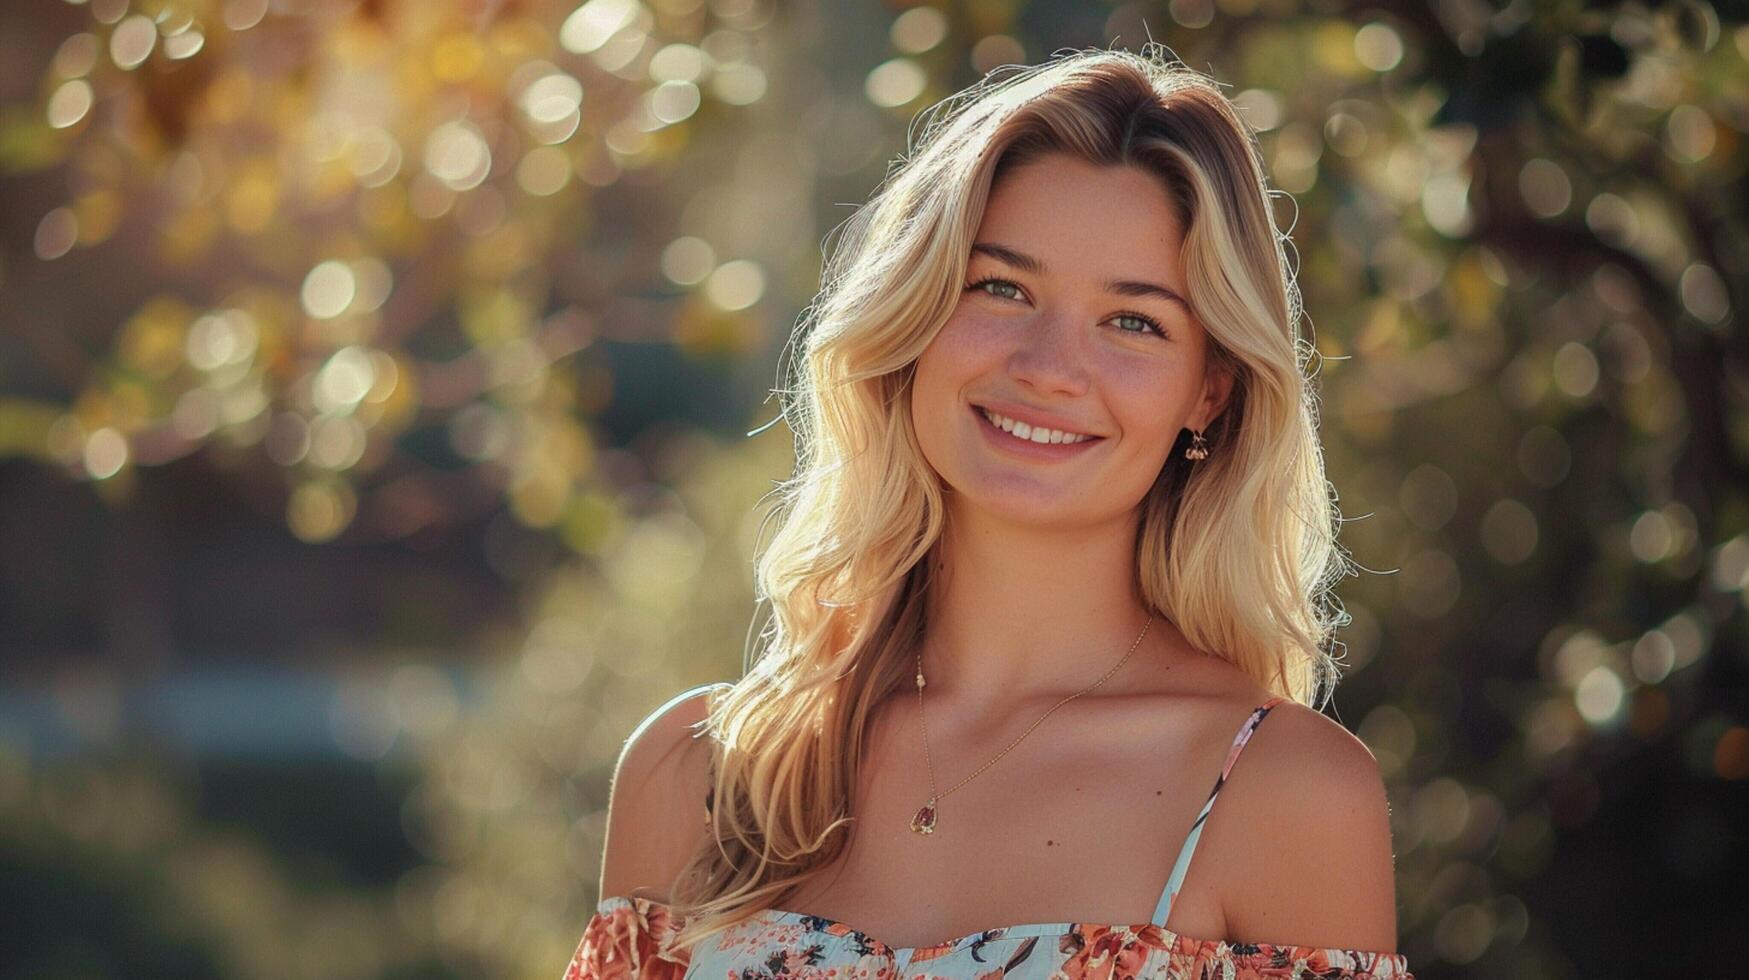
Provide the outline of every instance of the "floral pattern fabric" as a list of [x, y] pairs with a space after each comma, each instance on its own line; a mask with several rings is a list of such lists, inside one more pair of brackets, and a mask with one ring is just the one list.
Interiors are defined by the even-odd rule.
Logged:
[[682, 924], [668, 906], [648, 899], [613, 896], [600, 901], [562, 980], [890, 980], [932, 978], [970, 980], [1414, 980], [1404, 954], [1301, 945], [1236, 943], [1182, 936], [1156, 924], [1122, 925], [1062, 922], [1000, 927], [921, 947], [893, 947], [840, 921], [772, 908], [699, 943], [691, 952], [672, 948], [669, 941]]
[[786, 910], [765, 909], [737, 925], [705, 939], [691, 951], [676, 949], [670, 941], [683, 924], [668, 905], [648, 899], [614, 895], [601, 900], [564, 975], [568, 980], [996, 980], [1414, 980], [1403, 954], [1305, 945], [1238, 943], [1181, 936], [1164, 927], [1212, 808], [1239, 755], [1262, 720], [1284, 698], [1272, 697], [1252, 713], [1234, 740], [1219, 775], [1178, 856], [1150, 924], [1131, 925], [1061, 922], [1001, 926], [921, 947], [893, 947], [840, 921]]

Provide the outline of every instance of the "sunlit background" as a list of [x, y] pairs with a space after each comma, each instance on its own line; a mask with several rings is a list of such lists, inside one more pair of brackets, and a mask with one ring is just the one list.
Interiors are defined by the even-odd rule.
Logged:
[[822, 241], [883, 178], [917, 111], [1002, 64], [1039, 62], [1057, 48], [1161, 43], [1226, 84], [1260, 137], [1322, 361], [1323, 431], [1350, 552], [1369, 572], [1346, 582], [1345, 679], [1330, 710], [1373, 749], [1393, 799], [1402, 949], [1421, 978], [1727, 976], [1749, 911], [1749, 644], [1744, 643], [1749, 560], [1749, 363], [1743, 333], [1749, 50], [1744, 3], [1176, 0], [1167, 3], [694, 0], [21, 0], [0, 10], [0, 976], [44, 978], [538, 978], [559, 976], [594, 905], [609, 772], [634, 723], [685, 686], [737, 677], [753, 615], [750, 565], [766, 492], [789, 471], [791, 444], [773, 397], [781, 344], [818, 286]]

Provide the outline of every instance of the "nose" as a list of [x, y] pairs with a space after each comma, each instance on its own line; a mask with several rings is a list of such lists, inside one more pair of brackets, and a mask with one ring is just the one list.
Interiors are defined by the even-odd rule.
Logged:
[[1080, 343], [1082, 332], [1075, 328], [1076, 319], [1069, 315], [1057, 313], [1039, 315], [1030, 326], [1018, 332], [1020, 339], [1007, 360], [1010, 376], [1043, 394], [1078, 395], [1087, 392], [1088, 376]]

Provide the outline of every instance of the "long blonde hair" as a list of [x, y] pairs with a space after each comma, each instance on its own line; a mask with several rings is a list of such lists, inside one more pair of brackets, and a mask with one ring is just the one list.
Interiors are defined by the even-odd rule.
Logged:
[[1140, 53], [1095, 49], [1063, 53], [1041, 66], [1004, 68], [924, 112], [920, 137], [853, 217], [827, 259], [822, 290], [797, 324], [801, 358], [783, 405], [796, 445], [796, 472], [776, 489], [782, 521], [757, 562], [757, 593], [772, 611], [742, 679], [714, 690], [703, 728], [712, 740], [711, 838], [674, 881], [671, 906], [687, 923], [674, 941], [683, 947], [772, 906], [827, 868], [847, 847], [851, 799], [873, 708], [911, 680], [913, 652], [927, 621], [928, 579], [945, 520], [941, 489], [919, 446], [908, 402], [914, 363], [953, 311], [990, 188], [1005, 172], [1045, 153], [1064, 152], [1098, 165], [1138, 167], [1161, 178], [1186, 228], [1181, 251], [1192, 311], [1210, 336], [1211, 363], [1236, 377], [1226, 408], [1205, 433], [1213, 453], [1193, 466], [1176, 449], [1142, 503], [1136, 554], [1140, 601], [1175, 624], [1197, 649], [1225, 658], [1269, 690], [1307, 704], [1334, 686], [1339, 668], [1325, 648], [1343, 615], [1327, 593], [1347, 561], [1335, 538], [1339, 520], [1324, 473], [1297, 286], [1272, 211], [1255, 137], [1214, 83], [1150, 45]]

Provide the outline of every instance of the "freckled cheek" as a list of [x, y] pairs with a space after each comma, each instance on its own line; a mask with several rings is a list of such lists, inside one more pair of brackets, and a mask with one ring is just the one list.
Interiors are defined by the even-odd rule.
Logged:
[[958, 351], [964, 356], [980, 350], [987, 351], [1000, 345], [1010, 343], [1016, 326], [1011, 320], [1006, 321], [972, 309], [963, 307], [952, 315], [939, 332], [935, 341], [936, 346]]
[[938, 383], [945, 383], [957, 389], [1000, 367], [1006, 354], [1005, 340], [985, 323], [972, 318], [960, 316], [949, 321], [937, 335], [920, 359], [919, 374], [926, 373]]

